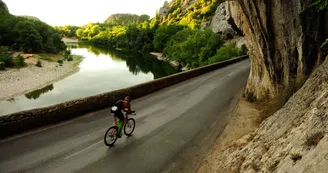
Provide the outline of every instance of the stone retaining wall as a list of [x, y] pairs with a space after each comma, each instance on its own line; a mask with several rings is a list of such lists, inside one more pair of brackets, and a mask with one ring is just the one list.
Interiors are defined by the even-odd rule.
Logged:
[[47, 107], [24, 111], [11, 114], [0, 117], [0, 138], [19, 133], [32, 129], [62, 121], [82, 115], [94, 111], [107, 108], [119, 99], [124, 98], [124, 96], [129, 95], [134, 99], [139, 98], [148, 94], [183, 81], [200, 75], [237, 62], [248, 58], [248, 56], [241, 56], [233, 59], [218, 63], [183, 72], [137, 85], [130, 87], [105, 93], [93, 96], [70, 101]]

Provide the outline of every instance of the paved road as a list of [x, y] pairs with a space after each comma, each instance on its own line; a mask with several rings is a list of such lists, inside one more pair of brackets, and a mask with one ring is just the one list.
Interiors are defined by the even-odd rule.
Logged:
[[249, 72], [249, 61], [246, 60], [186, 81], [133, 101], [132, 105], [137, 111], [136, 120], [137, 126], [133, 136], [129, 138], [125, 137], [119, 139], [114, 147], [109, 148], [103, 144], [103, 136], [108, 127], [112, 124], [112, 119], [109, 115], [107, 109], [91, 113], [78, 118], [0, 141], [0, 172], [40, 172], [53, 173], [76, 172], [88, 173], [92, 172], [139, 173], [176, 172], [181, 166], [192, 162], [203, 150], [209, 146], [224, 128], [230, 116], [227, 112], [230, 105], [234, 103], [236, 97], [245, 85]]

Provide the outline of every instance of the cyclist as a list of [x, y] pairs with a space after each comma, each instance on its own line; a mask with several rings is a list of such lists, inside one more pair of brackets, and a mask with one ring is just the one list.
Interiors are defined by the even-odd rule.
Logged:
[[126, 96], [123, 101], [122, 99], [119, 100], [112, 106], [111, 111], [114, 115], [119, 120], [118, 123], [118, 133], [117, 137], [121, 138], [121, 130], [124, 124], [124, 117], [123, 112], [125, 112], [129, 114], [136, 112], [132, 109], [131, 108], [131, 103], [130, 105], [131, 99], [129, 96]]

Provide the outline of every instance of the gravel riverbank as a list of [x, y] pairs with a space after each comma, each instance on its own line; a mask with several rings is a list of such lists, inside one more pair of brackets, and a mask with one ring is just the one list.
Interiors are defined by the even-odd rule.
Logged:
[[42, 67], [37, 67], [34, 65], [27, 65], [26, 67], [18, 69], [8, 69], [4, 71], [0, 71], [0, 101], [1, 101], [33, 91], [41, 88], [53, 83], [78, 71], [79, 69], [78, 63], [80, 62], [80, 58], [74, 57], [74, 61], [65, 61], [61, 67], [57, 62], [49, 62], [41, 60], [42, 62]]

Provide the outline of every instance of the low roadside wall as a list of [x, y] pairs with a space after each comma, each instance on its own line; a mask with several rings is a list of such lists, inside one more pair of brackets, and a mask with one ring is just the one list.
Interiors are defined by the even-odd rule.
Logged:
[[243, 56], [218, 63], [194, 69], [158, 79], [130, 87], [109, 92], [89, 97], [74, 100], [47, 107], [19, 112], [3, 116], [0, 117], [0, 138], [2, 138], [28, 130], [55, 123], [61, 121], [69, 119], [94, 111], [106, 108], [115, 103], [119, 99], [124, 98], [124, 96], [128, 95], [135, 99], [183, 81], [229, 65], [248, 58], [248, 56]]

